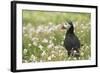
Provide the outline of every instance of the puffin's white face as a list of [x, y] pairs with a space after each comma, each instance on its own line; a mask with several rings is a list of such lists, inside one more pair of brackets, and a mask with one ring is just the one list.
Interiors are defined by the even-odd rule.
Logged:
[[68, 30], [71, 26], [70, 24], [66, 23], [64, 23], [63, 28], [64, 28]]

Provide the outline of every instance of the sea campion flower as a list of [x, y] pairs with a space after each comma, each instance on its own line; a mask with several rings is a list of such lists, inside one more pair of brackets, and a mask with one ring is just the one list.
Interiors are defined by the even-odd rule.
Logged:
[[36, 32], [38, 35], [40, 32], [44, 32], [42, 31], [44, 30], [42, 25], [40, 26], [38, 26]]
[[62, 52], [58, 55], [63, 56], [65, 54]]
[[63, 50], [59, 50], [59, 53], [63, 52], [61, 51]]
[[48, 25], [53, 25], [53, 23], [51, 22], [49, 22]]
[[82, 56], [85, 54], [82, 52], [79, 54]]
[[57, 51], [52, 50], [54, 51], [51, 51], [52, 55], [53, 54]]
[[23, 30], [26, 30], [26, 28], [27, 27], [23, 26]]
[[83, 33], [82, 29], [81, 32], [82, 33]]
[[57, 49], [60, 47], [58, 46], [53, 47], [56, 49]]
[[36, 37], [32, 37], [32, 41], [35, 42], [39, 40], [40, 39]]
[[53, 58], [57, 57], [53, 54], [50, 56]]
[[28, 61], [26, 60], [23, 61], [26, 63], [28, 63]]
[[50, 36], [50, 39], [55, 39], [55, 37], [54, 36]]
[[52, 43], [50, 44], [46, 47], [51, 48], [55, 45]]
[[23, 33], [25, 33], [26, 27], [24, 25], [23, 29]]
[[25, 48], [23, 52], [25, 53], [23, 54], [26, 54], [28, 50]]
[[46, 52], [44, 50], [41, 55], [41, 56], [45, 56], [46, 54]]
[[39, 47], [42, 51], [43, 50], [43, 46], [41, 45], [39, 45]]
[[38, 45], [36, 41], [34, 41], [33, 44], [35, 46], [37, 46]]
[[42, 42], [44, 43], [48, 43], [48, 40], [47, 39], [43, 39]]
[[48, 60], [51, 60], [51, 56], [50, 57], [49, 55]]
[[53, 43], [52, 40], [49, 40], [49, 43], [52, 44]]
[[30, 58], [30, 61], [31, 59], [34, 63], [36, 61], [36, 57], [32, 54]]
[[32, 44], [29, 43], [28, 46], [30, 47]]
[[62, 40], [61, 44], [62, 46], [64, 42]]

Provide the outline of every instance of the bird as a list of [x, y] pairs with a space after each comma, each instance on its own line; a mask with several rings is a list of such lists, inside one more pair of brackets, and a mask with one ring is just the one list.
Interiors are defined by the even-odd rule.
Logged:
[[63, 46], [64, 46], [68, 53], [68, 57], [72, 56], [77, 58], [78, 60], [80, 56], [80, 48], [81, 44], [80, 46], [80, 41], [78, 37], [76, 35], [74, 31], [74, 26], [72, 21], [68, 21], [65, 23], [64, 24], [62, 27], [64, 29], [66, 29], [65, 37]]

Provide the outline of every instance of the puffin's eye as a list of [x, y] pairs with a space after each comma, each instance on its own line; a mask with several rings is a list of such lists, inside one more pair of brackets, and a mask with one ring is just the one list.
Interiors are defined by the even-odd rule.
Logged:
[[71, 25], [67, 23], [67, 27], [68, 29], [72, 26]]
[[72, 26], [70, 24], [66, 23], [65, 22], [64, 26], [67, 30], [68, 29]]
[[64, 24], [64, 27], [67, 28], [67, 26], [68, 25]]
[[66, 23], [64, 23], [63, 26], [63, 28], [68, 30], [71, 26], [70, 24]]

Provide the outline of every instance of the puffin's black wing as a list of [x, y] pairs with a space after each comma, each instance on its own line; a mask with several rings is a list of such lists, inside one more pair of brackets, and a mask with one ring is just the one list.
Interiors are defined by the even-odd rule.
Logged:
[[67, 34], [64, 41], [64, 47], [68, 50], [70, 51], [72, 48], [75, 49], [79, 49], [80, 47], [80, 42], [78, 38], [75, 34]]

